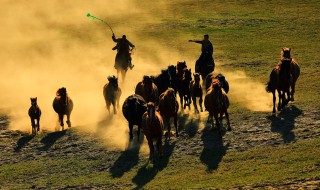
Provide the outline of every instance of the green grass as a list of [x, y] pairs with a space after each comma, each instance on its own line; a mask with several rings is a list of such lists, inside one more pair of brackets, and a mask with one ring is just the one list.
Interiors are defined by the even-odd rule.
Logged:
[[[170, 159], [166, 157], [156, 165], [151, 164], [145, 159], [131, 170], [119, 177], [113, 177], [107, 170], [103, 171], [94, 170], [95, 166], [103, 165], [106, 160], [102, 158], [95, 160], [88, 160], [81, 158], [70, 158], [66, 159], [56, 158], [48, 158], [23, 162], [2, 166], [0, 168], [0, 185], [14, 189], [29, 188], [34, 185], [38, 187], [54, 187], [90, 185], [93, 186], [118, 184], [122, 188], [132, 188], [136, 186], [148, 189], [168, 189], [207, 188], [211, 187], [220, 188], [227, 188], [248, 185], [255, 185], [269, 183], [277, 183], [288, 181], [319, 177], [320, 161], [317, 156], [320, 154], [320, 139], [307, 140], [296, 143], [283, 146], [273, 147], [272, 146], [255, 148], [241, 152], [226, 152], [213, 148], [200, 155], [197, 151], [198, 156], [186, 156], [179, 158], [171, 157]], [[0, 156], [7, 156], [1, 153]]]

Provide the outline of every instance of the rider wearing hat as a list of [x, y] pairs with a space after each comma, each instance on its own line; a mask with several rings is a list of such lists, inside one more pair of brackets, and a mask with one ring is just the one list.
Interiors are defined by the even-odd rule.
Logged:
[[117, 50], [116, 60], [119, 55], [119, 52], [124, 52], [128, 59], [130, 69], [132, 69], [134, 66], [131, 61], [132, 59], [130, 53], [130, 46], [131, 48], [135, 48], [135, 47], [131, 42], [126, 39], [126, 35], [123, 35], [122, 38], [116, 38], [114, 33], [113, 32], [112, 39], [113, 41], [117, 43], [117, 45], [111, 49], [113, 50]]

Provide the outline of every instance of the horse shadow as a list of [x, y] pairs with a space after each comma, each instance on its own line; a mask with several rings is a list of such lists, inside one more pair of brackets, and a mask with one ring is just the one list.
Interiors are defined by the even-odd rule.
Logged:
[[57, 140], [61, 138], [65, 135], [67, 130], [62, 130], [64, 131], [60, 131], [49, 133], [43, 138], [42, 138], [40, 142], [44, 144], [45, 145], [37, 149], [41, 151], [46, 151], [52, 147], [52, 146]]
[[163, 157], [156, 161], [155, 162], [152, 167], [148, 167], [150, 161], [148, 160], [138, 171], [136, 175], [131, 181], [137, 185], [137, 187], [133, 189], [143, 189], [144, 186], [154, 179], [158, 172], [162, 171], [165, 167], [166, 168], [169, 162], [169, 158], [170, 158], [173, 152], [175, 146], [175, 142], [170, 143], [167, 141], [166, 141], [163, 147]]
[[284, 143], [289, 143], [295, 141], [295, 135], [293, 131], [295, 124], [295, 119], [299, 116], [303, 114], [303, 111], [295, 106], [296, 105], [292, 105], [282, 110], [278, 115], [274, 115], [268, 116], [266, 118], [271, 121], [271, 132], [275, 132], [281, 134]]
[[17, 141], [17, 145], [14, 149], [15, 153], [16, 152], [22, 151], [20, 150], [29, 143], [35, 136], [36, 135], [27, 135], [22, 137]]
[[133, 167], [137, 165], [139, 160], [139, 152], [144, 140], [144, 136], [140, 134], [140, 139], [138, 142], [137, 137], [138, 136], [134, 136], [132, 140], [130, 140], [125, 150], [121, 154], [110, 169], [109, 171], [112, 175], [113, 178], [118, 178], [122, 177], [124, 173], [130, 171]]
[[204, 147], [201, 153], [200, 158], [201, 162], [207, 166], [207, 171], [210, 172], [217, 169], [224, 156], [225, 155], [230, 144], [228, 142], [225, 146], [222, 140], [219, 136], [218, 132], [215, 130], [211, 130], [205, 129], [202, 134], [201, 137]]
[[184, 130], [188, 136], [190, 138], [194, 138], [197, 133], [199, 129], [200, 117], [195, 118], [193, 117], [188, 119], [188, 122], [185, 122], [184, 125]]

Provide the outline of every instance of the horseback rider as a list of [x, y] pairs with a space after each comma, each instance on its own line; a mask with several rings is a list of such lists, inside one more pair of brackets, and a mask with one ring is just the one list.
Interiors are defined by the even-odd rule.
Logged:
[[[119, 55], [120, 57], [120, 52], [124, 53], [127, 58], [130, 69], [132, 69], [134, 66], [131, 61], [132, 60], [130, 50], [130, 46], [132, 49], [136, 47], [131, 43], [131, 42], [126, 39], [126, 35], [123, 35], [122, 38], [116, 38], [114, 33], [113, 32], [112, 39], [113, 41], [117, 43], [117, 45], [111, 49], [113, 50], [117, 50], [116, 61]], [[116, 65], [115, 66], [116, 68]]]
[[214, 64], [213, 55], [213, 46], [211, 42], [209, 40], [209, 36], [207, 33], [205, 36], [204, 34], [204, 39], [200, 41], [198, 40], [189, 40], [189, 42], [193, 42], [198, 43], [202, 45], [202, 49], [201, 47], [202, 52], [199, 58], [195, 64], [200, 66], [206, 62], [207, 62], [208, 65], [212, 65]]

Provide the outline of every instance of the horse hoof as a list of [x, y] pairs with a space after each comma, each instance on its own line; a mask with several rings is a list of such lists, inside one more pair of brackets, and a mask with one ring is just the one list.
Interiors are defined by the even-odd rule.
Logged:
[[232, 131], [231, 127], [229, 127], [228, 126], [227, 131]]

